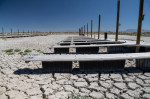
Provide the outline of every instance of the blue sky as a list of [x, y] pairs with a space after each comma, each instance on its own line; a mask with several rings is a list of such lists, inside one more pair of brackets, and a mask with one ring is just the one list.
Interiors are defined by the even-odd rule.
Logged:
[[[78, 28], [83, 26], [88, 23], [89, 23], [89, 28], [91, 19], [93, 20], [93, 30], [96, 31], [98, 30], [98, 15], [101, 14], [101, 30], [104, 31], [115, 31], [116, 27], [117, 4], [117, 0], [0, 0], [0, 28], [3, 27], [5, 31], [6, 32], [10, 32], [10, 28], [13, 28], [13, 31], [17, 31], [18, 29], [28, 31], [28, 30], [41, 31], [63, 31], [61, 32], [68, 31], [78, 31]], [[139, 0], [120, 0], [121, 4], [120, 13], [120, 31], [128, 29], [137, 29], [138, 24], [139, 4]], [[150, 0], [145, 0], [144, 4], [144, 8], [145, 20], [144, 19], [143, 24], [142, 28], [145, 29], [149, 29], [150, 31]], [[1, 33], [1, 28], [0, 31]]]

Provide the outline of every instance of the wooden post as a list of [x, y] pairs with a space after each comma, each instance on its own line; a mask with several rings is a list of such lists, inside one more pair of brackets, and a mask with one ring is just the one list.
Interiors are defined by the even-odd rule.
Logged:
[[84, 26], [84, 37], [85, 35], [85, 24]]
[[98, 39], [100, 39], [100, 23], [101, 15], [99, 15], [99, 22], [98, 33]]
[[88, 35], [88, 22], [87, 24], [87, 37]]
[[116, 36], [115, 41], [118, 41], [118, 36], [119, 24], [119, 20], [120, 8], [120, 0], [117, 0], [117, 17], [116, 30]]
[[80, 36], [82, 33], [82, 31], [80, 27]]
[[[141, 35], [142, 25], [143, 11], [144, 4], [144, 0], [140, 0], [139, 10], [139, 14], [138, 25], [137, 35], [137, 39], [136, 44], [140, 44]], [[139, 47], [136, 47], [136, 52], [139, 52]]]
[[81, 34], [82, 36], [82, 27], [80, 28]]
[[11, 29], [11, 37], [12, 35], [12, 27]]
[[79, 29], [79, 37], [80, 35], [80, 27]]
[[92, 37], [92, 28], [93, 20], [91, 20], [91, 39]]
[[81, 28], [79, 28], [79, 35], [83, 34], [81, 32]]
[[23, 30], [23, 36], [24, 34], [24, 28]]
[[18, 37], [19, 35], [19, 28], [18, 30]]
[[80, 36], [81, 34], [81, 27], [80, 29]]
[[2, 33], [4, 36], [4, 28], [2, 26]]
[[83, 26], [82, 29], [82, 36], [84, 34], [83, 30]]
[[140, 0], [139, 13], [138, 26], [137, 36], [137, 40], [136, 44], [140, 44], [141, 31], [142, 27], [142, 20], [143, 12], [144, 0]]

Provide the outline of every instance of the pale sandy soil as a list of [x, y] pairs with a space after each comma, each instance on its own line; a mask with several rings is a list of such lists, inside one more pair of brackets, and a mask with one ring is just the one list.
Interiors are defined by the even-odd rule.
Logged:
[[[64, 35], [51, 35], [47, 36], [41, 36], [21, 38], [13, 38], [4, 40], [0, 39], [0, 99], [56, 99], [65, 99], [72, 93], [77, 95], [86, 96], [92, 99], [102, 99], [106, 98], [113, 99], [119, 98], [126, 99], [132, 99], [143, 98], [147, 99], [150, 98], [150, 73], [146, 73], [139, 69], [135, 68], [135, 60], [126, 60], [126, 66], [125, 70], [113, 72], [105, 72], [97, 73], [99, 72], [85, 73], [80, 72], [64, 73], [55, 73], [53, 76], [51, 73], [47, 74], [43, 74], [41, 70], [42, 67], [41, 62], [34, 62], [26, 63], [21, 59], [22, 57], [19, 53], [15, 53], [12, 55], [8, 55], [1, 50], [10, 49], [15, 49], [17, 48], [22, 50], [26, 49], [30, 49], [33, 51], [29, 54], [35, 54], [33, 53], [41, 54], [35, 51], [39, 49], [45, 52], [49, 52], [48, 47], [54, 45], [60, 41], [68, 37]], [[119, 36], [119, 38], [128, 39], [136, 39], [136, 37], [130, 36]], [[149, 37], [142, 37], [142, 40], [150, 42]], [[114, 38], [114, 35], [110, 36], [109, 34], [108, 38]]]
[[16, 38], [6, 38], [6, 40], [0, 39], [0, 49], [2, 50], [7, 49], [11, 49], [9, 48], [14, 49], [18, 48], [21, 49], [39, 49], [43, 51], [45, 50], [45, 52], [48, 48], [49, 47], [56, 44], [57, 43], [62, 40], [66, 38], [68, 36], [62, 35], [50, 35], [48, 36], [40, 36], [32, 37]]

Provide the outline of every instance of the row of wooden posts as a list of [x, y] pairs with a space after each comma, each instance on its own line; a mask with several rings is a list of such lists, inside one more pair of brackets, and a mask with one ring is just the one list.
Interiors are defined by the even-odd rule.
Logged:
[[[31, 34], [35, 32], [36, 31], [29, 31], [28, 29], [28, 32], [25, 32], [23, 28], [23, 31], [21, 32], [20, 33], [19, 29], [17, 30], [19, 31], [15, 33], [18, 33], [18, 35], [21, 33], [26, 33], [31, 33]], [[12, 27], [10, 30], [10, 35], [14, 34], [13, 33]], [[2, 34], [4, 34], [4, 28], [2, 26]]]
[[[138, 27], [137, 35], [137, 39], [136, 44], [140, 44], [141, 31], [142, 27], [143, 13], [144, 0], [140, 0], [139, 11]], [[119, 22], [120, 8], [120, 0], [117, 0], [117, 17], [116, 28], [116, 32], [115, 41], [118, 41], [118, 36], [119, 32], [118, 34], [119, 28]], [[100, 27], [101, 15], [99, 15], [99, 19], [98, 32], [98, 39], [100, 39]], [[84, 30], [83, 32], [83, 27], [79, 28], [79, 34], [86, 36], [85, 35], [85, 24], [84, 26]], [[93, 35], [92, 30], [93, 20], [91, 20], [91, 39], [92, 37], [92, 33]], [[88, 35], [88, 22], [87, 24], [87, 37]]]

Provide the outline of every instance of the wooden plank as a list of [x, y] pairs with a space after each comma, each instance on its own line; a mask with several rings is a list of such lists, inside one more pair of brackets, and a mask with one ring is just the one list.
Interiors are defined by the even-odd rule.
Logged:
[[[53, 46], [48, 48], [72, 48], [85, 47], [101, 47], [114, 46], [136, 46], [135, 44], [105, 44], [101, 45], [77, 45], [63, 46]], [[137, 45], [137, 47], [138, 46], [140, 45]], [[143, 46], [144, 46], [144, 45], [143, 44]], [[149, 46], [150, 48], [150, 45]]]
[[[96, 43], [101, 42], [108, 43], [106, 42], [118, 43], [124, 43], [126, 42], [116, 41], [94, 41], [90, 42], [91, 41], [87, 42], [73, 42], [74, 44], [77, 43]], [[66, 43], [70, 43], [68, 42], [61, 42], [57, 44]]]
[[88, 54], [80, 55], [81, 54], [73, 55], [52, 55], [54, 54], [50, 55], [45, 55], [29, 56], [24, 56], [22, 59], [25, 61], [98, 61], [113, 60], [117, 60], [132, 59], [145, 59], [150, 58], [150, 52], [147, 52], [143, 53], [135, 53], [119, 54], [95, 54], [97, 55], [93, 54], [89, 55]]
[[[107, 41], [109, 40], [105, 40], [103, 39], [104, 40], [92, 39], [73, 39], [73, 41]], [[64, 42], [68, 41], [68, 42], [72, 40], [70, 39], [68, 40], [64, 40], [60, 42]]]
[[74, 42], [72, 43], [66, 42], [62, 43], [57, 43], [62, 46], [71, 45], [85, 45], [96, 44], [100, 44], [98, 45], [103, 44], [122, 44], [122, 42]]

